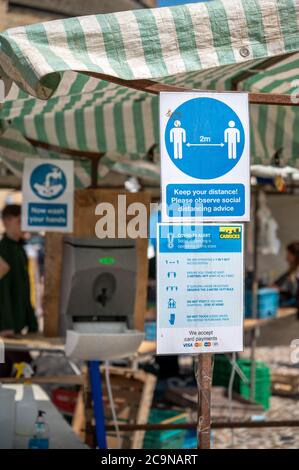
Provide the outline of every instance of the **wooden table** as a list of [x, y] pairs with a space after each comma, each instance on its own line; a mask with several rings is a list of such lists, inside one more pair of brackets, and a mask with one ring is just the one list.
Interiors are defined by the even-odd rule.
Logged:
[[297, 309], [293, 307], [289, 308], [280, 308], [278, 311], [276, 316], [262, 319], [258, 319], [250, 318], [244, 320], [244, 331], [248, 331], [257, 328], [262, 327], [274, 322], [278, 321], [278, 320], [294, 316], [297, 314]]
[[[26, 351], [63, 354], [65, 353], [64, 338], [46, 338], [40, 333], [34, 333], [36, 334], [18, 335], [12, 338], [3, 338], [4, 343], [6, 348], [15, 350]], [[280, 308], [276, 317], [271, 317], [263, 319], [256, 319], [250, 318], [244, 320], [244, 332], [265, 326], [276, 321], [296, 315], [298, 309], [294, 308]], [[138, 350], [138, 355], [156, 354], [156, 341], [143, 341]]]
[[40, 352], [57, 353], [64, 354], [65, 347], [64, 346], [64, 338], [48, 338], [44, 337], [42, 333], [31, 333], [33, 334], [21, 335], [16, 335], [12, 337], [2, 339], [7, 350], [24, 351]]
[[[2, 338], [4, 342], [5, 348], [12, 350], [50, 353], [65, 354], [65, 346], [64, 339], [59, 337], [53, 338], [49, 338], [45, 337], [40, 333], [33, 333], [35, 334], [20, 335], [16, 335], [10, 338]], [[143, 355], [148, 354], [155, 353], [156, 347], [156, 341], [143, 341], [140, 346], [137, 354]]]

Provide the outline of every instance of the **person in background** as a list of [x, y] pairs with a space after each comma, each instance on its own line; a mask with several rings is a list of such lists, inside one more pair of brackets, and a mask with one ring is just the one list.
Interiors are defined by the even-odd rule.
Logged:
[[299, 241], [295, 241], [286, 246], [286, 259], [288, 266], [287, 271], [283, 274], [274, 282], [274, 286], [278, 288], [280, 292], [280, 301], [281, 305], [285, 306], [292, 305], [296, 306], [298, 310], [298, 318], [299, 316]]
[[[30, 299], [30, 286], [28, 270], [28, 260], [23, 245], [23, 235], [21, 229], [21, 206], [14, 204], [5, 206], [2, 212], [2, 217], [5, 233], [0, 243], [0, 337], [9, 336], [22, 332], [25, 328], [30, 332], [36, 332], [38, 328], [37, 321]], [[27, 354], [9, 351], [6, 355], [4, 365], [0, 365], [0, 375], [4, 376], [10, 373], [14, 362], [29, 362], [32, 358]]]

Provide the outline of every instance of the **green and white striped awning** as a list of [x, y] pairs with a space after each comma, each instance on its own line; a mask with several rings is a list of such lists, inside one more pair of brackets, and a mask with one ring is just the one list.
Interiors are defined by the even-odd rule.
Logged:
[[[46, 158], [44, 159], [59, 158], [67, 159], [71, 158], [67, 155], [60, 154], [58, 155], [53, 152], [48, 152], [34, 147], [23, 137], [21, 133], [14, 129], [10, 128], [3, 133], [0, 139], [0, 157], [3, 162], [19, 179], [21, 184], [24, 162], [25, 158]], [[89, 162], [85, 160], [75, 161], [75, 175], [74, 180], [76, 188], [82, 188], [90, 185], [90, 166]]]
[[280, 155], [281, 165], [289, 165], [299, 168], [299, 106], [295, 106], [299, 101], [299, 54], [295, 54], [250, 77], [240, 83], [239, 88], [243, 90], [253, 92], [257, 91], [265, 93], [283, 93], [291, 95], [294, 102], [294, 106], [257, 105], [250, 105], [250, 112], [252, 126], [251, 152], [254, 157], [254, 163], [261, 164], [271, 164], [271, 160], [276, 152], [280, 150]]
[[[0, 113], [3, 128], [14, 129], [26, 138], [36, 140], [68, 150], [82, 151], [82, 158], [87, 152], [100, 153], [106, 153], [101, 160], [98, 174], [101, 179], [111, 170], [145, 178], [159, 180], [159, 167], [147, 160], [147, 152], [153, 145], [159, 141], [159, 131], [158, 102], [157, 97], [72, 72], [67, 72], [57, 91], [58, 95], [46, 101], [37, 99], [27, 95], [15, 86], [11, 90]], [[11, 154], [5, 153], [6, 141], [0, 137], [0, 155], [7, 164]], [[20, 153], [18, 158], [15, 152], [13, 162], [15, 166], [17, 159], [21, 165], [25, 154]], [[68, 95], [65, 86], [72, 88], [72, 93]], [[63, 151], [59, 154], [52, 151], [50, 155], [63, 156]], [[78, 165], [83, 164], [82, 160], [77, 161]]]
[[[210, 2], [163, 9], [142, 10], [53, 21], [47, 23], [9, 30], [0, 35], [0, 73], [8, 83], [13, 80], [20, 87], [12, 86], [0, 114], [0, 126], [17, 131], [20, 136], [76, 151], [105, 153], [99, 168], [99, 176], [103, 176], [111, 169], [148, 178], [159, 178], [159, 166], [148, 159], [148, 150], [159, 141], [158, 97], [129, 87], [143, 86], [146, 79], [187, 88], [222, 90], [245, 90], [251, 92], [293, 93], [297, 90], [294, 81], [299, 75], [299, 58], [294, 53], [299, 50], [299, 0], [214, 0]], [[251, 105], [252, 149], [253, 162], [268, 164], [277, 149], [283, 147], [283, 159], [296, 166], [299, 153], [299, 143], [295, 131], [299, 114], [296, 107], [286, 107]], [[6, 142], [3, 135], [0, 144], [0, 155], [9, 164], [10, 159], [20, 171], [24, 153], [5, 153]], [[109, 81], [125, 80], [127, 87]], [[80, 184], [85, 184], [85, 177], [81, 176]], [[86, 163], [78, 161], [79, 167]]]
[[125, 80], [155, 79], [203, 70], [230, 64], [244, 63], [249, 60], [266, 58], [299, 50], [298, 20], [299, 16], [299, 0], [214, 0], [206, 3], [198, 3], [169, 8], [148, 9], [59, 20], [8, 30], [0, 35], [0, 65], [3, 75], [14, 81], [30, 94], [42, 99], [48, 99], [56, 89], [61, 79], [61, 73], [69, 70], [79, 72], [100, 74]]
[[[16, 88], [12, 89], [8, 98], [18, 97], [18, 100], [7, 99], [1, 114], [5, 123], [10, 123], [10, 128], [17, 129], [19, 133], [28, 138], [68, 149], [79, 150], [83, 152], [97, 152], [106, 154], [99, 168], [99, 177], [105, 176], [111, 169], [152, 179], [159, 179], [159, 164], [155, 165], [147, 160], [147, 152], [155, 143], [159, 144], [159, 130], [158, 97], [70, 72], [58, 89], [60, 96], [50, 98], [47, 102], [30, 97], [24, 98], [24, 93]], [[299, 148], [298, 118], [299, 108], [258, 105], [250, 105], [251, 123], [251, 155], [253, 164], [269, 164], [275, 152], [282, 147], [282, 163], [298, 166]], [[246, 80], [238, 82], [238, 90], [267, 92], [270, 88], [296, 94], [296, 75], [299, 71], [299, 55], [294, 55], [275, 65], [255, 73], [249, 62], [246, 69], [234, 66], [223, 67], [220, 74], [218, 69], [199, 73], [192, 77], [192, 82], [196, 88], [206, 89], [229, 90], [238, 76], [246, 71], [249, 76]], [[5, 145], [0, 137], [0, 151], [7, 163], [11, 156], [4, 151]], [[25, 155], [15, 153], [13, 163], [21, 165]], [[73, 93], [69, 95], [65, 94], [62, 84], [73, 85]]]

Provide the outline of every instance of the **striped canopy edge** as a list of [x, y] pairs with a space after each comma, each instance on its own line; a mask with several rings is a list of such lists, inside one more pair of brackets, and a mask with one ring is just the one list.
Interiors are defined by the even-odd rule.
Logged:
[[[55, 159], [62, 159], [66, 160], [72, 158], [66, 154], [50, 151], [32, 146], [22, 134], [18, 130], [8, 127], [0, 137], [0, 160], [19, 180], [21, 184], [25, 159], [30, 158], [50, 160]], [[132, 161], [122, 155], [106, 155], [101, 161], [98, 170], [98, 176], [99, 184], [112, 170], [116, 174], [135, 176], [142, 179], [152, 182], [159, 182], [160, 176], [159, 165], [141, 160], [137, 161]], [[76, 189], [82, 188], [90, 186], [91, 180], [91, 173], [90, 162], [85, 159], [75, 159], [75, 170], [74, 179]], [[118, 179], [115, 185], [119, 185]]]
[[8, 30], [0, 35], [0, 75], [15, 82], [28, 93], [41, 99], [48, 99], [55, 91], [60, 81], [62, 72], [70, 70], [86, 73], [94, 73], [125, 80], [159, 79], [180, 74], [281, 55], [299, 50], [299, 0], [214, 0], [204, 3], [196, 3], [168, 8], [158, 8], [63, 19]]

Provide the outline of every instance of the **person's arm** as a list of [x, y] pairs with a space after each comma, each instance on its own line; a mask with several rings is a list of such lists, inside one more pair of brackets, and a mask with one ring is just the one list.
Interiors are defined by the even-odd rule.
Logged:
[[290, 275], [289, 271], [288, 271], [284, 273], [278, 278], [274, 281], [272, 286], [281, 289], [283, 288], [285, 284], [288, 280]]
[[[0, 337], [9, 337], [14, 335], [14, 331], [12, 327], [10, 319], [12, 315], [8, 315], [9, 319], [8, 322], [6, 317], [6, 315], [4, 319], [2, 314], [1, 316], [1, 307], [0, 310]], [[10, 267], [8, 263], [7, 263], [0, 254], [0, 281], [5, 278], [5, 277], [10, 270]], [[8, 297], [4, 295], [5, 299], [1, 298], [2, 302], [0, 306], [3, 307], [3, 303], [5, 304], [4, 306], [4, 310], [9, 310], [10, 312], [10, 301], [6, 298]], [[1, 289], [1, 293], [0, 297], [2, 297], [3, 292]], [[5, 286], [4, 289], [6, 289]]]
[[10, 271], [10, 267], [6, 261], [0, 256], [0, 280]]

